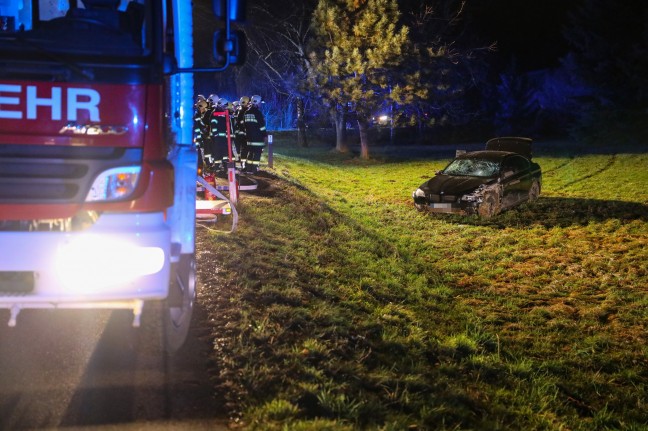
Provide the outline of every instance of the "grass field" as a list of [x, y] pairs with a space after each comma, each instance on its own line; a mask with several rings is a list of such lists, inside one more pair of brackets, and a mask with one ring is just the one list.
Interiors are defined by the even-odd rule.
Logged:
[[296, 150], [288, 143], [275, 143], [274, 168], [262, 177], [260, 191], [241, 195], [239, 227], [235, 234], [226, 233], [227, 220], [199, 231], [199, 302], [206, 309], [214, 340], [213, 369], [216, 392], [231, 410], [233, 421], [245, 429], [334, 430], [376, 429], [387, 430], [563, 430], [648, 430], [648, 151], [581, 153], [560, 145], [535, 154], [544, 172], [542, 195], [536, 204], [519, 207], [487, 221], [452, 215], [432, 216], [415, 211], [410, 192], [450, 160], [446, 157], [362, 162], [350, 155], [333, 154], [327, 146]]

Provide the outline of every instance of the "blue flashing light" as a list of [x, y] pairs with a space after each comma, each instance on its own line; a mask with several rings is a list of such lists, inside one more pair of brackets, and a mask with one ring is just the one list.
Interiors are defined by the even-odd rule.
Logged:
[[[224, 19], [226, 18], [232, 21], [239, 22], [245, 21], [246, 17], [246, 4], [245, 0], [213, 0], [213, 11], [216, 17], [220, 19]], [[226, 14], [226, 9], [227, 11], [227, 17]]]

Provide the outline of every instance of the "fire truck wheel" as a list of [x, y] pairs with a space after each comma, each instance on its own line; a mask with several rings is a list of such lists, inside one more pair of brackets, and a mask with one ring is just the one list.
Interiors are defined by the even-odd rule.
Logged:
[[166, 306], [164, 310], [164, 327], [166, 351], [171, 354], [179, 350], [185, 342], [190, 328], [192, 312], [196, 294], [196, 266], [194, 254], [182, 254], [175, 268], [169, 288], [169, 295], [166, 301]]

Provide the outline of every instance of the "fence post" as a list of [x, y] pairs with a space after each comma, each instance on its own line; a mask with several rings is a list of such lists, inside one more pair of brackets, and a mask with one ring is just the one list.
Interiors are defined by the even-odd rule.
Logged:
[[272, 133], [267, 135], [268, 149], [268, 166], [269, 168], [273, 168], [273, 147], [272, 145], [273, 141], [273, 137]]

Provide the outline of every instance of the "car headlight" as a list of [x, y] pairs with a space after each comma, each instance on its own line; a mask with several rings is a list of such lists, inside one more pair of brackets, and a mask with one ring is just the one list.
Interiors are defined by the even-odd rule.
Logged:
[[132, 194], [136, 187], [141, 170], [141, 166], [126, 166], [109, 169], [103, 172], [95, 179], [90, 189], [86, 198], [86, 202], [101, 201], [113, 201], [125, 198]]
[[415, 198], [420, 197], [418, 198], [423, 198], [425, 197], [425, 193], [422, 189], [418, 188], [417, 190], [413, 192], [412, 197]]

